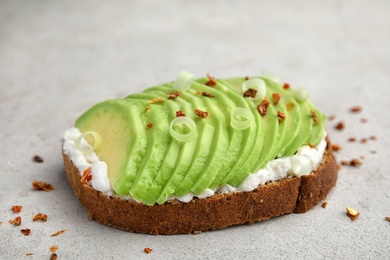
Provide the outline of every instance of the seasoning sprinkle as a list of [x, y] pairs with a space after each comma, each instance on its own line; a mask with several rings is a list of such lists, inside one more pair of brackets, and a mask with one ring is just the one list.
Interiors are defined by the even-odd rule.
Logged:
[[185, 115], [182, 110], [178, 110], [177, 112], [176, 110], [176, 117], [184, 117]]
[[346, 208], [347, 212], [347, 216], [350, 217], [351, 220], [354, 220], [358, 218], [360, 214], [358, 211], [352, 208]]
[[48, 217], [47, 216], [46, 214], [39, 213], [35, 215], [33, 219], [33, 221], [39, 221], [37, 220], [44, 222], [46, 222]]
[[54, 253], [58, 250], [58, 246], [51, 246], [50, 249], [50, 251]]
[[9, 224], [14, 225], [20, 226], [21, 224], [21, 217], [19, 216], [18, 215], [15, 219], [11, 220], [9, 220]]
[[344, 128], [344, 123], [342, 122], [340, 122], [336, 124], [335, 128], [338, 130], [343, 130]]
[[83, 176], [80, 181], [84, 184], [86, 184], [92, 180], [91, 169], [91, 167], [86, 168], [83, 172]]
[[294, 108], [294, 103], [290, 102], [286, 104], [286, 108], [289, 112], [290, 111]]
[[358, 113], [362, 111], [362, 108], [359, 106], [354, 106], [350, 108], [350, 112], [354, 113]]
[[286, 89], [290, 89], [290, 85], [288, 83], [284, 83], [283, 88]]
[[14, 205], [16, 206], [12, 206], [12, 209], [14, 213], [17, 213], [21, 212], [22, 208], [22, 206], [18, 205]]
[[159, 97], [152, 99], [147, 102], [150, 104], [159, 103], [164, 101], [165, 99], [162, 97]]
[[25, 236], [29, 236], [31, 232], [32, 231], [28, 228], [24, 229], [21, 229], [21, 233]]
[[337, 151], [341, 150], [341, 147], [340, 146], [336, 144], [332, 144], [332, 147], [331, 147], [333, 151], [337, 152]]
[[315, 124], [318, 125], [319, 121], [317, 116], [315, 112], [313, 111], [311, 111], [311, 115]]
[[148, 254], [152, 252], [154, 250], [152, 248], [146, 247], [145, 249], [144, 247], [144, 252]]
[[200, 117], [205, 118], [209, 116], [209, 113], [205, 111], [203, 111], [199, 109], [195, 109], [195, 114]]
[[208, 74], [207, 75], [208, 79], [209, 79], [205, 84], [205, 85], [210, 86], [215, 86], [217, 83], [214, 77], [213, 77]]
[[211, 94], [206, 92], [202, 92], [202, 95], [210, 98], [213, 97], [215, 96]]
[[279, 111], [278, 110], [277, 115], [280, 119], [284, 120], [286, 116], [281, 112]]
[[33, 181], [32, 186], [34, 189], [38, 190], [42, 190], [48, 192], [54, 190], [54, 186], [45, 182]]
[[274, 105], [277, 105], [280, 100], [281, 96], [281, 94], [279, 93], [273, 93], [272, 96], [273, 101]]
[[173, 92], [175, 93], [171, 93], [168, 97], [168, 99], [174, 99], [179, 96], [179, 92]]
[[36, 155], [33, 157], [33, 161], [38, 163], [42, 163], [44, 161], [40, 156]]
[[352, 159], [349, 164], [351, 165], [349, 166], [353, 166], [356, 167], [362, 165], [362, 162], [358, 159]]
[[267, 109], [270, 104], [270, 103], [267, 98], [264, 98], [261, 103], [257, 107], [257, 109], [261, 116], [265, 116], [267, 112]]
[[323, 202], [321, 206], [323, 207], [321, 208], [326, 208], [328, 203], [327, 202]]
[[51, 235], [51, 237], [61, 235], [59, 234], [63, 234], [67, 232], [67, 230], [62, 230], [58, 231], [55, 233]]
[[246, 90], [243, 94], [244, 97], [248, 97], [255, 98], [256, 94], [257, 94], [257, 90], [250, 88]]
[[56, 253], [52, 253], [50, 259], [51, 260], [57, 260], [58, 257]]
[[151, 122], [147, 124], [147, 127], [150, 128], [153, 126], [153, 123]]

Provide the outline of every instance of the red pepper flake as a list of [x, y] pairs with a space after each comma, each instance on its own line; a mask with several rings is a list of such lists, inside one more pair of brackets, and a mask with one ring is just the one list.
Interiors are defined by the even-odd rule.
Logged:
[[213, 77], [208, 74], [207, 75], [208, 79], [209, 79], [205, 84], [205, 85], [210, 86], [215, 86], [217, 83], [214, 77]]
[[17, 213], [21, 212], [22, 208], [22, 206], [18, 205], [14, 205], [16, 206], [12, 206], [12, 209], [14, 213]]
[[389, 222], [390, 222], [390, 217], [385, 217], [385, 220]]
[[278, 118], [282, 120], [284, 120], [286, 116], [281, 112], [279, 110], [277, 113]]
[[249, 77], [247, 75], [244, 79], [245, 81], [249, 80]]
[[348, 140], [348, 142], [355, 142], [356, 140], [356, 138], [354, 137], [350, 137]]
[[54, 190], [54, 186], [45, 182], [33, 181], [32, 186], [34, 189], [38, 190], [42, 190], [48, 192]]
[[0, 226], [2, 223], [2, 221], [0, 221]]
[[51, 235], [51, 237], [61, 235], [59, 234], [63, 234], [67, 232], [67, 230], [61, 230]]
[[273, 93], [272, 96], [273, 101], [274, 105], [277, 105], [280, 100], [281, 96], [281, 94], [279, 93]]
[[257, 107], [257, 109], [261, 116], [265, 116], [267, 112], [267, 109], [270, 104], [270, 103], [267, 98], [264, 98], [261, 103]]
[[35, 215], [33, 219], [33, 221], [39, 221], [37, 220], [44, 222], [46, 222], [48, 217], [47, 216], [46, 214], [39, 213]]
[[350, 112], [355, 113], [361, 112], [362, 110], [363, 109], [359, 106], [354, 106], [350, 108]]
[[58, 250], [58, 246], [51, 246], [50, 249], [50, 251], [54, 253]]
[[358, 167], [358, 166], [362, 165], [362, 162], [358, 159], [352, 159], [350, 162], [350, 166]]
[[24, 229], [21, 229], [21, 233], [25, 236], [29, 236], [31, 232], [32, 231], [28, 228]]
[[185, 115], [182, 110], [178, 110], [177, 112], [176, 110], [176, 117], [184, 117]]
[[315, 124], [318, 125], [319, 121], [317, 116], [315, 112], [313, 111], [310, 112], [312, 117]]
[[42, 163], [44, 161], [40, 156], [36, 155], [33, 157], [33, 161], [38, 163]]
[[378, 152], [375, 150], [371, 150], [370, 153], [375, 154]]
[[335, 128], [338, 130], [343, 130], [344, 128], [344, 123], [342, 122], [340, 122], [336, 124]]
[[179, 92], [173, 92], [175, 93], [171, 93], [168, 97], [168, 99], [174, 99], [179, 96]]
[[58, 257], [56, 253], [52, 253], [50, 259], [51, 260], [56, 260]]
[[329, 121], [331, 121], [335, 119], [337, 117], [334, 115], [329, 115], [328, 118]]
[[342, 148], [340, 146], [336, 144], [332, 144], [332, 147], [331, 147], [333, 151], [337, 152], [338, 151]]
[[202, 93], [198, 91], [197, 91], [195, 95], [198, 96], [200, 96]]
[[84, 184], [86, 184], [92, 180], [91, 169], [91, 167], [89, 167], [85, 169], [83, 173], [83, 177], [81, 178], [81, 182]]
[[202, 92], [202, 95], [210, 98], [213, 97], [215, 96], [211, 94], [206, 92]]
[[360, 214], [358, 211], [352, 208], [346, 208], [347, 214], [348, 217], [352, 220], [354, 220], [358, 218]]
[[370, 138], [369, 136], [370, 140], [377, 140], [377, 137], [375, 136], [370, 136]]
[[345, 166], [349, 165], [349, 162], [344, 160], [342, 162], [341, 160], [341, 165]]
[[14, 225], [20, 226], [21, 224], [21, 217], [19, 216], [18, 215], [15, 219], [11, 220], [9, 220], [9, 224]]
[[159, 97], [152, 99], [147, 102], [150, 104], [163, 102], [165, 99], [162, 97]]
[[286, 83], [284, 83], [283, 88], [286, 89], [290, 89], [290, 84]]
[[341, 170], [341, 165], [337, 164], [337, 169], [340, 170]]
[[328, 203], [327, 202], [323, 202], [321, 206], [324, 208], [326, 208]]
[[148, 254], [152, 252], [154, 250], [152, 248], [146, 247], [145, 249], [144, 247], [144, 252]]
[[243, 97], [249, 97], [254, 98], [256, 96], [257, 92], [257, 90], [250, 88], [248, 89], [244, 92]]
[[32, 256], [34, 254], [30, 252], [25, 254], [27, 255], [25, 256]]
[[153, 126], [153, 123], [151, 122], [147, 124], [147, 127], [150, 128]]
[[151, 109], [150, 106], [147, 105], [145, 109], [145, 112], [151, 111], [149, 110]]
[[205, 118], [209, 116], [208, 112], [200, 110], [201, 109], [195, 109], [195, 114], [200, 117]]
[[286, 108], [289, 112], [290, 111], [294, 108], [294, 103], [290, 102], [286, 104]]
[[366, 143], [368, 141], [367, 138], [361, 138], [360, 141], [362, 143]]
[[308, 141], [308, 146], [311, 148], [316, 148], [316, 146], [312, 144], [309, 142]]

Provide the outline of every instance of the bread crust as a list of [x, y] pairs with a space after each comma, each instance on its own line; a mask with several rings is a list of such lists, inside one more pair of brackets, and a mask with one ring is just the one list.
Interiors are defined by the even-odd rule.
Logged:
[[89, 219], [124, 230], [138, 233], [157, 234], [187, 234], [200, 231], [219, 229], [234, 225], [256, 222], [292, 212], [299, 213], [305, 212], [323, 200], [335, 185], [337, 180], [337, 165], [328, 140], [328, 145], [320, 165], [317, 170], [306, 176], [289, 178], [261, 185], [251, 192], [234, 192], [227, 194], [218, 194], [202, 199], [195, 198], [187, 203], [176, 201], [168, 202], [161, 205], [148, 206], [134, 201], [128, 201], [106, 195], [81, 182], [81, 177], [78, 170], [67, 155], [63, 154], [64, 164], [68, 180], [80, 202], [86, 207]]

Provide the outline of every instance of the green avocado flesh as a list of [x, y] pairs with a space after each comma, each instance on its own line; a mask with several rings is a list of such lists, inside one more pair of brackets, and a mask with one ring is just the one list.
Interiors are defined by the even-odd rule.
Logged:
[[[169, 83], [150, 88], [141, 93], [130, 95], [123, 99], [108, 100], [95, 105], [78, 118], [75, 125], [81, 132], [94, 131], [100, 135], [101, 144], [95, 151], [98, 157], [108, 165], [108, 177], [115, 192], [121, 196], [129, 195], [135, 199], [147, 205], [163, 204], [171, 194], [180, 197], [190, 193], [197, 195], [201, 194], [208, 188], [213, 189], [227, 184], [238, 187], [247, 176], [266, 166], [269, 161], [279, 157], [292, 156], [303, 145], [318, 145], [324, 134], [325, 116], [308, 100], [300, 102], [294, 98], [293, 89], [285, 89], [282, 84], [263, 78], [266, 85], [266, 98], [269, 102], [265, 116], [259, 113], [258, 106], [263, 101], [244, 97], [242, 86], [245, 78], [218, 79], [215, 86], [206, 86], [207, 78], [201, 78], [194, 81], [189, 89], [185, 91], [174, 89], [174, 83]], [[196, 124], [196, 134], [191, 138], [183, 142], [172, 136], [170, 132], [170, 124], [179, 110]], [[246, 129], [240, 130], [232, 126], [232, 114], [236, 108], [244, 108], [251, 117]], [[188, 127], [179, 125], [174, 128], [176, 132], [184, 134], [189, 131]], [[207, 117], [201, 117], [194, 113], [198, 109], [209, 113]], [[275, 103], [273, 99], [276, 95], [280, 95], [279, 101]], [[180, 95], [168, 97], [177, 91]]]

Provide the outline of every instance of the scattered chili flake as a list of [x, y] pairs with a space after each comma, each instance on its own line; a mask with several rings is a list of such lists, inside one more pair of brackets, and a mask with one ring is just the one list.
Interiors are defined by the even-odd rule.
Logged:
[[247, 76], [243, 79], [245, 80], [249, 80], [249, 77]]
[[152, 248], [146, 247], [145, 249], [144, 247], [144, 252], [148, 254], [152, 252], [154, 250]]
[[54, 190], [54, 186], [45, 182], [33, 181], [32, 186], [34, 189], [38, 190], [42, 190], [48, 192]]
[[33, 161], [38, 163], [42, 163], [44, 161], [40, 156], [36, 155], [33, 157]]
[[312, 117], [315, 124], [318, 125], [319, 121], [318, 122], [318, 118], [315, 112], [313, 111], [310, 112]]
[[182, 110], [178, 110], [177, 112], [176, 110], [176, 117], [184, 117], [185, 115]]
[[147, 124], [147, 127], [150, 128], [153, 126], [153, 123], [151, 122]]
[[84, 184], [86, 184], [92, 180], [91, 169], [91, 167], [89, 167], [85, 169], [83, 173], [83, 177], [81, 178], [81, 182]]
[[205, 84], [205, 85], [210, 86], [215, 86], [217, 83], [214, 77], [213, 77], [208, 74], [207, 75], [208, 79], [209, 79]]
[[281, 94], [279, 93], [273, 93], [272, 96], [273, 101], [274, 105], [277, 105], [280, 100], [281, 96]]
[[58, 257], [56, 253], [52, 253], [50, 259], [51, 260], [56, 260]]
[[278, 117], [283, 120], [284, 119], [287, 117], [281, 112], [279, 111], [278, 110], [277, 115]]
[[61, 230], [51, 235], [51, 237], [61, 235], [59, 234], [63, 234], [67, 232], [67, 230]]
[[26, 236], [29, 236], [31, 232], [32, 231], [28, 228], [24, 229], [21, 229], [21, 233]]
[[290, 84], [286, 83], [284, 83], [283, 88], [286, 89], [290, 89]]
[[204, 118], [209, 116], [208, 112], [200, 110], [201, 109], [195, 109], [195, 114], [200, 117]]
[[360, 141], [362, 143], [366, 143], [368, 141], [367, 138], [361, 138]]
[[332, 144], [332, 147], [331, 147], [333, 151], [337, 151], [336, 152], [340, 150], [342, 148], [340, 146], [336, 144]]
[[171, 93], [168, 97], [168, 99], [175, 99], [178, 95], [179, 97], [179, 92], [173, 92], [175, 93]]
[[25, 254], [27, 255], [25, 256], [32, 256], [34, 254], [30, 252]]
[[338, 122], [340, 123], [337, 123], [335, 127], [337, 130], [341, 130], [344, 129], [344, 123], [342, 122]]
[[145, 112], [151, 111], [149, 110], [151, 109], [150, 106], [147, 105], [145, 109]]
[[341, 160], [341, 165], [345, 166], [349, 165], [349, 162], [344, 160], [342, 162]]
[[351, 142], [355, 142], [356, 140], [356, 138], [355, 137], [352, 137], [348, 138], [348, 141]]
[[352, 208], [346, 208], [347, 212], [347, 216], [350, 217], [351, 220], [354, 220], [358, 218], [360, 214], [358, 211]]
[[257, 90], [250, 88], [248, 89], [244, 92], [243, 97], [249, 97], [254, 98], [256, 96], [257, 92]]
[[293, 109], [294, 107], [294, 103], [290, 102], [286, 104], [286, 109], [289, 111]]
[[37, 220], [44, 222], [46, 222], [48, 217], [46, 216], [48, 215], [41, 213], [39, 213], [35, 215], [33, 219], [33, 221], [39, 221]]
[[18, 213], [21, 212], [22, 206], [18, 205], [14, 205], [16, 206], [12, 206], [12, 209], [14, 213]]
[[311, 148], [315, 148], [316, 146], [312, 144], [309, 142], [308, 141], [308, 146]]
[[334, 115], [329, 115], [328, 118], [329, 121], [331, 121], [335, 119], [337, 117]]
[[354, 106], [350, 108], [350, 112], [355, 113], [361, 112], [362, 108], [359, 106]]
[[358, 159], [352, 159], [349, 164], [352, 166], [356, 167], [362, 165], [362, 162]]
[[202, 95], [210, 98], [213, 97], [215, 96], [211, 94], [206, 92], [202, 92]]
[[2, 221], [0, 221], [0, 226], [2, 223]]
[[370, 136], [370, 138], [369, 136], [370, 140], [377, 140], [377, 137], [375, 136]]
[[267, 98], [264, 98], [261, 103], [257, 107], [257, 109], [261, 116], [265, 116], [267, 112], [267, 109], [270, 104], [270, 103]]
[[385, 220], [389, 222], [390, 222], [390, 217], [385, 217]]
[[341, 165], [339, 164], [337, 164], [337, 169], [340, 170], [341, 170]]
[[327, 202], [323, 202], [321, 206], [324, 208], [326, 208], [328, 203]]
[[50, 249], [50, 251], [54, 253], [58, 250], [58, 246], [51, 246]]
[[370, 153], [375, 154], [378, 152], [375, 150], [371, 150]]
[[364, 118], [362, 118], [360, 119], [361, 123], [367, 123], [368, 121], [368, 119]]
[[201, 92], [197, 91], [196, 94], [196, 96], [198, 96], [202, 94]]
[[19, 216], [18, 215], [15, 219], [11, 220], [9, 220], [9, 223], [15, 225], [20, 226], [21, 224], [21, 217]]
[[147, 102], [150, 104], [163, 102], [165, 99], [162, 97], [159, 97], [152, 99]]

